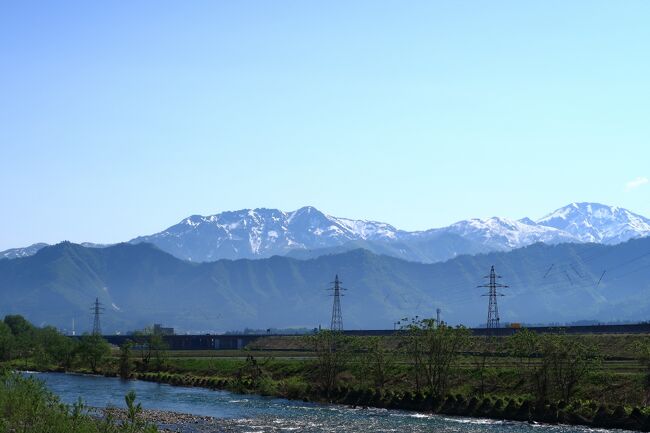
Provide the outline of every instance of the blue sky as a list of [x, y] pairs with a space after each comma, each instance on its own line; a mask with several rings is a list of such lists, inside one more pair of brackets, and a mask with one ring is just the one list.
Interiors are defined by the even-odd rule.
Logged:
[[152, 2], [1, 2], [0, 11], [0, 249], [58, 240], [114, 242], [161, 230], [188, 215], [252, 207], [269, 207], [291, 210], [309, 204], [333, 215], [386, 221], [406, 230], [443, 226], [468, 217], [537, 217], [573, 201], [595, 201], [616, 205], [650, 216], [650, 133], [650, 1], [453, 2], [326, 1]]

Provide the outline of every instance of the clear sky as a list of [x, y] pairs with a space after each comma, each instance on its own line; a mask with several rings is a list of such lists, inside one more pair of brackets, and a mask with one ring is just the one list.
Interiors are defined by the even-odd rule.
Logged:
[[114, 242], [161, 230], [192, 214], [209, 214], [250, 207], [269, 207], [290, 210], [310, 204], [332, 215], [385, 221], [405, 230], [440, 227], [468, 217], [538, 217], [576, 200], [619, 205], [650, 217], [650, 2], [646, 1], [349, 1], [195, 1], [33, 2], [22, 0], [0, 2], [0, 249], [59, 240]]

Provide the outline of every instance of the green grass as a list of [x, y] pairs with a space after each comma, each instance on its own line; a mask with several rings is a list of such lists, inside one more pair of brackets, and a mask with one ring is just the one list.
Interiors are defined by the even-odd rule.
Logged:
[[[256, 350], [200, 351], [168, 351], [165, 370], [171, 372], [206, 378], [214, 377], [230, 379], [235, 382], [245, 368], [245, 358], [252, 354], [261, 370], [261, 383], [247, 384], [236, 390], [247, 392], [258, 392], [261, 387], [266, 392], [272, 390], [274, 394], [287, 396], [296, 394], [296, 390], [308, 388], [313, 385], [314, 365], [314, 353], [309, 350], [304, 338], [297, 336], [285, 337], [270, 337], [259, 340], [250, 346]], [[579, 335], [568, 337], [573, 341], [597, 348], [603, 355], [603, 362], [576, 390], [576, 399], [595, 400], [602, 404], [644, 405], [645, 366], [637, 360], [636, 344], [647, 343], [650, 337], [646, 335]], [[500, 338], [495, 340], [491, 356], [485, 360], [484, 383], [481, 388], [479, 368], [481, 357], [469, 353], [480, 352], [486, 343], [484, 338], [472, 337], [463, 349], [464, 354], [458, 358], [450, 380], [450, 394], [477, 395], [482, 391], [494, 397], [530, 399], [533, 393], [526, 369], [522, 367], [520, 359], [508, 356], [508, 339]], [[409, 373], [410, 361], [397, 350], [399, 337], [385, 337], [384, 342], [394, 358], [388, 370], [384, 392], [404, 393], [414, 389], [413, 379]], [[375, 386], [364, 370], [364, 351], [359, 351], [340, 375], [340, 382], [351, 388], [371, 388]], [[527, 361], [533, 368], [539, 364], [538, 358]]]

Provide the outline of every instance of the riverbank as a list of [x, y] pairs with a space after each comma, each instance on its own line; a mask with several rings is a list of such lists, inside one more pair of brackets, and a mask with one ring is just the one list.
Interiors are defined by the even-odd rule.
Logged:
[[[298, 431], [302, 433], [327, 433], [331, 432], [362, 433], [385, 431], [397, 431], [407, 433], [429, 433], [433, 431], [445, 431], [459, 433], [569, 433], [588, 433], [593, 431], [586, 427], [574, 426], [556, 427], [544, 424], [532, 425], [528, 423], [435, 415], [408, 411], [353, 407], [344, 405], [308, 403], [210, 390], [199, 387], [170, 386], [138, 380], [127, 381], [108, 377], [73, 374], [35, 373], [64, 403], [72, 404], [81, 395], [92, 407], [124, 407], [123, 395], [131, 391], [137, 393], [137, 400], [146, 409], [153, 409], [163, 417], [153, 416], [145, 419], [160, 424], [167, 432], [194, 433], [212, 433], [216, 432], [237, 433], [255, 432], [264, 433], [285, 433], [289, 431]], [[179, 420], [178, 416], [186, 416]]]
[[[220, 432], [227, 433], [235, 431], [233, 421], [219, 418], [170, 411], [166, 411], [147, 409], [143, 409], [138, 415], [138, 419], [147, 424], [152, 424], [158, 426], [158, 433], [176, 433], [190, 431], [193, 433], [212, 432], [216, 429]], [[128, 413], [126, 409], [112, 408], [97, 408], [92, 411], [99, 417], [105, 419], [109, 418], [120, 422], [124, 422], [128, 420]]]
[[[343, 372], [337, 386], [327, 394], [310, 379], [313, 372], [313, 360], [288, 360], [268, 359], [257, 362], [258, 370], [250, 371], [251, 359], [175, 359], [170, 357], [165, 360], [164, 371], [134, 371], [128, 376], [132, 379], [178, 386], [195, 387], [238, 393], [283, 398], [296, 401], [338, 404], [353, 408], [395, 409], [427, 414], [458, 416], [471, 418], [576, 425], [599, 428], [650, 431], [650, 412], [647, 407], [615, 405], [584, 399], [574, 399], [568, 404], [562, 401], [552, 402], [538, 402], [523, 395], [486, 395], [482, 397], [461, 392], [448, 393], [444, 398], [434, 398], [426, 392], [411, 392], [397, 381], [388, 383], [381, 389], [359, 386], [360, 382], [351, 379], [349, 373]], [[110, 363], [104, 366], [103, 376], [117, 377], [117, 365]], [[62, 368], [38, 368], [32, 364], [29, 369], [53, 372], [63, 372]], [[453, 390], [467, 389], [468, 385], [455, 380]], [[85, 374], [91, 373], [88, 369], [78, 368], [67, 370]], [[394, 369], [393, 374], [398, 380], [404, 378], [404, 373]], [[456, 374], [460, 379], [470, 377], [466, 372], [461, 375]], [[351, 386], [343, 385], [346, 381], [358, 384]], [[354, 374], [355, 369], [349, 366]]]
[[79, 399], [68, 404], [62, 403], [56, 395], [41, 381], [27, 375], [4, 370], [0, 372], [0, 431], [5, 432], [46, 433], [108, 433], [158, 433], [155, 427], [136, 419], [140, 411], [140, 405], [135, 403], [135, 394], [129, 393], [124, 397], [129, 414], [120, 423], [109, 417], [95, 417], [88, 413], [84, 405]]
[[54, 330], [35, 328], [23, 321], [11, 317], [4, 320], [11, 324], [13, 343], [5, 354], [7, 367], [17, 369], [95, 373], [152, 382], [225, 390], [237, 393], [279, 397], [292, 400], [413, 411], [425, 413], [534, 422], [557, 423], [650, 431], [650, 408], [646, 406], [650, 392], [650, 339], [646, 336], [597, 336], [537, 335], [524, 329], [509, 337], [494, 339], [472, 338], [464, 328], [439, 327], [427, 320], [412, 321], [401, 335], [389, 337], [353, 337], [327, 331], [300, 337], [263, 340], [247, 349], [225, 352], [167, 351], [159, 335], [135, 336], [119, 348], [111, 347], [99, 336], [85, 336], [78, 340], [62, 336]]
[[[288, 395], [284, 391], [273, 394], [266, 392], [256, 394], [319, 403], [331, 403], [345, 405], [355, 408], [374, 408], [403, 410], [429, 414], [525, 422], [537, 422], [547, 424], [558, 424], [577, 425], [598, 428], [650, 431], [650, 414], [647, 410], [636, 407], [630, 410], [622, 406], [614, 406], [598, 405], [593, 402], [583, 403], [577, 400], [570, 404], [545, 402], [539, 403], [519, 398], [506, 399], [491, 397], [480, 399], [476, 397], [467, 398], [461, 395], [449, 395], [443, 399], [437, 399], [422, 393], [412, 394], [408, 392], [402, 393], [385, 392], [339, 387], [329, 397], [306, 390], [302, 395]], [[191, 386], [239, 392], [246, 392], [231, 380], [166, 373], [145, 373], [133, 375], [135, 379], [179, 386]], [[249, 394], [255, 392], [248, 389]]]

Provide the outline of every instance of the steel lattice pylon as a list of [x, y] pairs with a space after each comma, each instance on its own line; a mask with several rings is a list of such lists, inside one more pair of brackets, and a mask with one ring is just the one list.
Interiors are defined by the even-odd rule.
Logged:
[[101, 335], [101, 331], [100, 316], [101, 315], [103, 310], [104, 310], [101, 306], [101, 304], [98, 299], [97, 297], [92, 308], [94, 315], [93, 329], [92, 334], [95, 335]]
[[500, 319], [498, 309], [497, 300], [497, 296], [505, 296], [497, 291], [498, 288], [505, 288], [510, 287], [496, 282], [502, 276], [496, 275], [494, 267], [492, 265], [490, 275], [483, 277], [489, 279], [489, 284], [476, 286], [480, 288], [487, 288], [489, 289], [488, 293], [482, 296], [489, 296], [488, 314], [486, 327], [489, 329], [499, 328], [499, 323]]
[[341, 308], [341, 302], [340, 298], [343, 296], [341, 292], [345, 290], [341, 285], [338, 275], [336, 275], [335, 280], [331, 289], [333, 292], [332, 296], [334, 297], [331, 320], [330, 331], [343, 331], [343, 324]]

